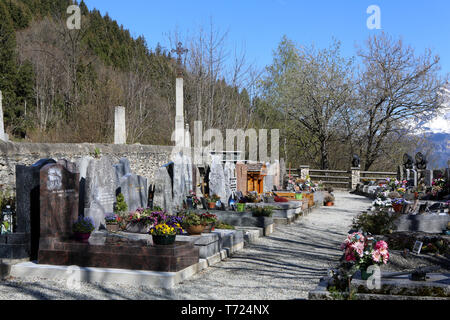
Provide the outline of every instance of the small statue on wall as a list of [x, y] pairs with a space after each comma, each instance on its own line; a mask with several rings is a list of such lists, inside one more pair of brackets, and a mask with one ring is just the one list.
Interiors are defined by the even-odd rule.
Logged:
[[405, 169], [414, 169], [414, 161], [412, 157], [409, 154], [405, 153], [403, 157], [403, 164]]
[[360, 166], [360, 158], [359, 156], [355, 154], [354, 156], [353, 154], [352, 167], [357, 168], [361, 167]]
[[424, 155], [420, 152], [418, 152], [415, 157], [417, 169], [424, 170], [428, 169], [427, 168], [428, 161]]

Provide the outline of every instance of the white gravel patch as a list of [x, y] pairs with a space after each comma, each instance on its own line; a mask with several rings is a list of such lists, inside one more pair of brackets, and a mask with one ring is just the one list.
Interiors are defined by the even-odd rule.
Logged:
[[187, 299], [198, 300], [251, 300], [255, 299], [270, 300], [306, 299], [309, 291], [316, 287], [321, 277], [326, 275], [328, 269], [335, 266], [342, 254], [340, 246], [350, 228], [353, 218], [372, 203], [364, 197], [343, 192], [335, 192], [336, 200], [334, 207], [319, 207], [307, 216], [290, 225], [276, 226], [274, 234], [259, 239], [230, 258], [202, 271], [171, 289], [161, 289], [110, 284], [101, 285], [82, 283], [80, 289], [69, 289], [64, 281], [53, 281], [42, 279], [12, 279], [0, 282], [0, 299], [20, 299], [81, 300], [88, 299], [105, 300], [116, 299], [149, 300], [168, 299], [183, 300]]

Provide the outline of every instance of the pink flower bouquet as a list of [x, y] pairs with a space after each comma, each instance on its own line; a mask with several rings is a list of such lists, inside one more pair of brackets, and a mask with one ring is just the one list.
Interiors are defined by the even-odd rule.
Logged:
[[354, 262], [357, 268], [363, 270], [367, 269], [371, 265], [377, 264], [375, 265], [387, 264], [389, 258], [388, 245], [385, 241], [381, 241], [375, 242], [374, 238], [365, 237], [361, 232], [357, 232], [348, 236], [347, 238], [341, 246], [341, 249], [345, 251], [344, 255], [346, 262]]

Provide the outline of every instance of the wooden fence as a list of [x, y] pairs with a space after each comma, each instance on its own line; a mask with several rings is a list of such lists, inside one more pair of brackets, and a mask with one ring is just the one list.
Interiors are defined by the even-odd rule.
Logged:
[[354, 189], [359, 182], [379, 180], [379, 179], [394, 178], [398, 175], [394, 172], [361, 171], [361, 168], [352, 168], [348, 171], [338, 170], [330, 170], [312, 169], [307, 166], [302, 166], [298, 169], [290, 169], [291, 177], [305, 179], [308, 175], [314, 183], [320, 182], [326, 186], [331, 186], [341, 188]]

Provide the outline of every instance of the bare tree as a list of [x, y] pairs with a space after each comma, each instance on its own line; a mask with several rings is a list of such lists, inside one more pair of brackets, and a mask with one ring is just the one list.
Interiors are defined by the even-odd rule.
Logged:
[[365, 170], [369, 170], [376, 160], [383, 156], [383, 150], [389, 146], [392, 134], [404, 135], [414, 130], [413, 122], [424, 120], [434, 115], [440, 107], [439, 91], [445, 80], [439, 77], [439, 57], [432, 55], [429, 49], [422, 55], [416, 56], [412, 48], [403, 44], [402, 40], [395, 40], [383, 33], [369, 37], [366, 48], [359, 50], [358, 54], [364, 63], [364, 68], [359, 77], [360, 81], [358, 85], [358, 98], [359, 115], [365, 126], [363, 131], [364, 141], [363, 157]]

